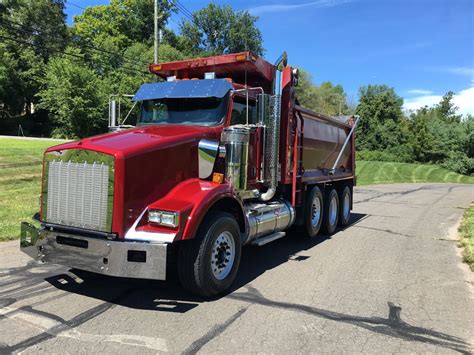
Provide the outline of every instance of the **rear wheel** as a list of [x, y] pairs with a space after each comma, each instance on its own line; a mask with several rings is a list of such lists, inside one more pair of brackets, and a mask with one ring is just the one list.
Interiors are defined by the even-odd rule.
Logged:
[[339, 198], [340, 202], [339, 223], [339, 225], [343, 226], [347, 226], [348, 225], [350, 221], [351, 211], [351, 203], [352, 197], [351, 190], [349, 186], [345, 186], [341, 193], [340, 194]]
[[188, 241], [183, 241], [179, 251], [178, 260], [178, 273], [180, 281], [183, 287], [193, 293], [206, 297], [214, 296], [223, 292], [229, 288], [234, 280], [240, 263], [241, 249], [240, 231], [237, 223], [233, 216], [227, 213], [219, 212], [211, 212], [205, 219], [199, 229], [196, 239]]
[[336, 189], [329, 189], [326, 196], [324, 210], [324, 223], [323, 221], [324, 232], [330, 235], [334, 233], [337, 227], [339, 214], [339, 198]]
[[323, 219], [323, 205], [324, 207], [323, 198], [323, 194], [318, 186], [314, 186], [309, 193], [306, 204], [305, 209], [305, 229], [308, 236], [312, 238], [316, 236], [320, 231]]

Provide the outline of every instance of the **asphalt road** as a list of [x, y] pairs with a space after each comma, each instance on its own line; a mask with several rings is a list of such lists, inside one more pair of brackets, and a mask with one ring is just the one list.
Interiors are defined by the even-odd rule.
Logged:
[[471, 352], [474, 344], [474, 295], [471, 275], [462, 264], [456, 241], [455, 227], [465, 209], [474, 198], [474, 186], [448, 184], [401, 184], [356, 188], [353, 225], [331, 237], [317, 241], [303, 241], [294, 232], [283, 239], [260, 248], [254, 247], [244, 249], [242, 264], [235, 287], [229, 295], [213, 301], [205, 301], [189, 296], [174, 281], [162, 282], [140, 281], [78, 275], [61, 267], [36, 265], [18, 251], [18, 242], [0, 243], [0, 352], [98, 354], [177, 352], [229, 353], [358, 352], [380, 353], [395, 352]]

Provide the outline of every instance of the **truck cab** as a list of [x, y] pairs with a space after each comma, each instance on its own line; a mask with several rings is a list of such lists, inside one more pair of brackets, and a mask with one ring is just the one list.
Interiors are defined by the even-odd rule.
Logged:
[[37, 260], [113, 276], [165, 280], [171, 259], [176, 262], [180, 283], [191, 292], [208, 297], [222, 293], [230, 287], [238, 271], [242, 247], [246, 245], [262, 245], [285, 236], [285, 231], [295, 224], [300, 226], [303, 234], [314, 239], [322, 229], [333, 234], [338, 224], [347, 226], [352, 206], [352, 190], [355, 180], [354, 130], [358, 119], [327, 117], [299, 106], [294, 88], [297, 83], [297, 70], [287, 66], [285, 53], [274, 65], [250, 52], [226, 55], [150, 65], [149, 70], [164, 81], [142, 85], [133, 98], [141, 110], [136, 127], [80, 140], [49, 148], [44, 155], [40, 217], [41, 229], [24, 222], [21, 231], [21, 249]]

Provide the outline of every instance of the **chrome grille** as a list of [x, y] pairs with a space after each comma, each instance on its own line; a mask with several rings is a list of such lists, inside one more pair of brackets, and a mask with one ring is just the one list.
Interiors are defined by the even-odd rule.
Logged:
[[113, 172], [108, 164], [101, 162], [77, 162], [60, 158], [48, 161], [46, 180], [44, 186], [43, 204], [46, 203], [43, 219], [51, 223], [103, 231], [110, 231], [113, 190]]

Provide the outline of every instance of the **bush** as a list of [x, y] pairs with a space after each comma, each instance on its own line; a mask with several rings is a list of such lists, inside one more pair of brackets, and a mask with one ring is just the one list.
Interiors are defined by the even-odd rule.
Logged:
[[362, 150], [360, 151], [356, 151], [356, 160], [374, 161], [393, 162], [406, 162], [405, 157], [398, 155], [385, 151], [376, 151], [366, 150]]
[[447, 169], [452, 170], [465, 175], [474, 175], [474, 159], [469, 157], [465, 154], [461, 152], [452, 152], [446, 160], [442, 164], [443, 167]]

